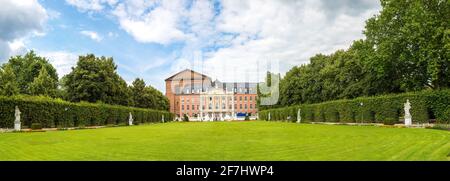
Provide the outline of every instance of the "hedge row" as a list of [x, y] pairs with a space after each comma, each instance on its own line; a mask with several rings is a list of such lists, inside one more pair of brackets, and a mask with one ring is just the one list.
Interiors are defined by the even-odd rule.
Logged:
[[431, 119], [436, 119], [437, 122], [447, 124], [450, 122], [450, 90], [442, 90], [438, 91], [427, 91], [372, 97], [365, 97], [349, 100], [340, 100], [320, 103], [316, 104], [300, 105], [260, 111], [259, 118], [263, 120], [268, 120], [268, 115], [270, 112], [271, 121], [296, 121], [298, 109], [301, 109], [301, 114], [302, 122], [324, 122], [365, 123], [376, 123], [393, 124], [403, 122], [404, 116], [404, 104], [408, 98], [412, 107], [410, 111], [413, 119], [413, 123], [427, 123]]
[[0, 128], [11, 128], [14, 126], [15, 112], [15, 106], [18, 106], [21, 112], [21, 121], [23, 127], [30, 127], [34, 123], [40, 123], [42, 127], [51, 128], [56, 127], [60, 128], [71, 127], [98, 126], [103, 125], [128, 125], [129, 113], [131, 112], [134, 120], [132, 124], [137, 124], [151, 122], [161, 122], [163, 114], [165, 121], [169, 121], [173, 120], [173, 114], [165, 111], [161, 111], [146, 109], [102, 104], [84, 103], [86, 102], [74, 103], [65, 101], [58, 99], [54, 99], [43, 97], [24, 96], [6, 97], [0, 97]]

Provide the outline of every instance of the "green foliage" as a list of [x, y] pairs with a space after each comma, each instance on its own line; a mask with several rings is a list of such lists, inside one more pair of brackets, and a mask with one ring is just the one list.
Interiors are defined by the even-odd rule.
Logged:
[[367, 41], [371, 43], [376, 51], [376, 58], [373, 63], [383, 73], [388, 76], [403, 90], [409, 91], [414, 90], [421, 90], [425, 87], [438, 88], [450, 87], [450, 60], [448, 46], [448, 39], [446, 39], [446, 33], [450, 28], [450, 6], [448, 1], [436, 0], [417, 0], [413, 1], [395, 0], [382, 0], [381, 3], [383, 9], [380, 14], [372, 18], [367, 21], [365, 33]]
[[101, 102], [109, 104], [122, 105], [126, 106], [131, 105], [131, 93], [127, 86], [126, 82], [118, 75], [116, 70], [117, 68], [112, 58], [98, 57], [92, 54], [89, 54], [85, 56], [80, 56], [76, 66], [73, 68], [72, 72], [67, 75], [63, 78], [64, 90], [67, 91], [67, 100], [75, 102], [85, 101], [94, 103], [97, 102]]
[[39, 123], [32, 123], [31, 127], [29, 127], [33, 130], [41, 130], [42, 129], [42, 125]]
[[[448, 1], [436, 0], [418, 0], [414, 1], [396, 0], [381, 0], [382, 10], [379, 14], [367, 20], [364, 32], [366, 38], [362, 40], [357, 40], [346, 50], [339, 50], [329, 55], [318, 54], [310, 58], [310, 64], [293, 67], [280, 82], [280, 100], [277, 105], [269, 106], [258, 106], [260, 110], [303, 104], [310, 104], [342, 99], [351, 99], [363, 96], [370, 96], [426, 90], [430, 89], [437, 90], [450, 87], [450, 20], [450, 6]], [[367, 114], [375, 119], [384, 119], [382, 115], [373, 115], [369, 111]], [[317, 111], [316, 119], [323, 119], [324, 115]], [[327, 117], [337, 117], [330, 113]]]
[[336, 122], [359, 123], [374, 123], [395, 124], [403, 121], [404, 109], [404, 103], [409, 99], [411, 103], [412, 107], [410, 111], [413, 118], [413, 123], [427, 123], [431, 117], [436, 117], [438, 123], [450, 123], [450, 90], [442, 90], [438, 91], [425, 91], [373, 97], [364, 97], [348, 100], [339, 100], [326, 102], [315, 104], [304, 104], [296, 106], [285, 107], [260, 111], [260, 119], [267, 120], [270, 111], [272, 121], [284, 120], [288, 117], [296, 117], [296, 110], [301, 109], [302, 122]]
[[5, 66], [2, 68], [0, 68], [0, 96], [2, 95], [6, 96], [10, 96], [18, 94], [19, 92], [18, 82], [16, 80], [16, 75], [15, 75], [11, 66]]
[[151, 86], [146, 86], [146, 85], [143, 79], [138, 79], [138, 78], [133, 81], [131, 88], [130, 86], [133, 102], [133, 106], [135, 107], [146, 108], [162, 110], [169, 110], [169, 100], [159, 91]]
[[184, 123], [185, 122], [189, 122], [189, 118], [186, 113], [185, 115], [184, 113], [183, 118]]
[[[279, 74], [275, 74], [270, 72], [267, 72], [265, 82], [264, 82], [257, 84], [257, 93], [258, 97], [257, 102], [257, 106], [259, 110], [275, 108], [278, 101], [279, 95], [280, 94], [279, 89], [279, 84], [281, 77]], [[266, 102], [261, 102], [263, 100]]]
[[56, 87], [52, 86], [56, 84], [54, 79], [52, 79], [45, 68], [42, 68], [39, 74], [29, 86], [31, 96], [32, 95], [47, 95], [53, 97], [57, 96], [56, 95]]
[[0, 95], [0, 127], [5, 128], [9, 128], [13, 127], [14, 119], [14, 112], [15, 106], [18, 106], [21, 112], [21, 122], [24, 127], [30, 127], [34, 123], [38, 123], [47, 128], [54, 127], [64, 128], [69, 127], [99, 126], [102, 125], [127, 125], [129, 113], [132, 112], [136, 124], [151, 122], [160, 122], [163, 114], [166, 120], [173, 120], [173, 116], [170, 112], [148, 109], [127, 107], [115, 105], [99, 104], [88, 103], [86, 102], [75, 103], [64, 101], [60, 99], [53, 99], [46, 97], [26, 96], [22, 96], [2, 97]]
[[[58, 86], [58, 76], [55, 68], [50, 64], [46, 58], [38, 56], [33, 52], [35, 51], [31, 51], [23, 56], [19, 56], [11, 57], [8, 62], [2, 65], [2, 67], [11, 67], [17, 81], [20, 94], [31, 94], [30, 86], [41, 73], [41, 71], [45, 69], [47, 73], [46, 73], [48, 77], [45, 79], [52, 80], [45, 84], [45, 90], [56, 90]], [[48, 96], [54, 96], [52, 95], [45, 95]]]

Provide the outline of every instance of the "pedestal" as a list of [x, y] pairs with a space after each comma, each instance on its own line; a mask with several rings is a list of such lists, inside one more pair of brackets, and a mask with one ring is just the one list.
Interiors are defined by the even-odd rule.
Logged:
[[16, 131], [20, 131], [21, 129], [21, 123], [19, 122], [14, 122], [14, 130]]
[[412, 124], [412, 118], [410, 117], [405, 117], [405, 126], [411, 126]]

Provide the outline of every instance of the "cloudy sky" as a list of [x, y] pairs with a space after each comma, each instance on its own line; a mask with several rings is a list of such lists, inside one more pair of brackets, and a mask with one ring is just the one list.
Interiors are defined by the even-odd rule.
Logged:
[[328, 53], [347, 48], [353, 40], [363, 38], [362, 32], [365, 20], [378, 13], [381, 9], [378, 0], [206, 0], [73, 0], [0, 0], [0, 63], [6, 62], [9, 56], [22, 54], [27, 51], [33, 49], [40, 55], [47, 57], [57, 69], [60, 76], [67, 74], [75, 64], [79, 55], [93, 53], [99, 56], [112, 56], [118, 66], [118, 72], [128, 82], [132, 82], [134, 78], [139, 77], [164, 92], [164, 79], [175, 72], [188, 68], [192, 68], [223, 81], [257, 81], [263, 79], [262, 75], [270, 64], [273, 71], [284, 73], [293, 66], [308, 63], [311, 56], [318, 53]]

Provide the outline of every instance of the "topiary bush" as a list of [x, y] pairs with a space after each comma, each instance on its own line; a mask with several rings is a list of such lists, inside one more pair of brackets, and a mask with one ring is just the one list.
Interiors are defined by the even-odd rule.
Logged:
[[34, 96], [29, 96], [19, 95], [21, 96], [5, 97], [0, 96], [0, 127], [5, 128], [12, 128], [14, 124], [15, 115], [14, 117], [15, 106], [18, 106], [21, 112], [21, 121], [24, 128], [30, 128], [33, 123], [39, 123], [44, 128], [55, 128], [80, 127], [91, 126], [127, 124], [129, 115], [131, 111], [136, 124], [161, 121], [161, 117], [163, 114], [166, 120], [173, 120], [173, 114], [165, 111], [154, 110], [121, 106], [96, 103], [97, 104], [84, 102], [77, 103], [69, 102], [58, 99], [54, 99], [46, 97]]
[[427, 123], [434, 116], [439, 124], [448, 124], [450, 120], [450, 90], [441, 90], [437, 91], [426, 91], [405, 93], [401, 94], [385, 95], [373, 97], [362, 97], [350, 100], [340, 100], [325, 102], [317, 104], [308, 104], [259, 111], [260, 119], [268, 120], [268, 113], [271, 112], [271, 121], [284, 120], [289, 116], [296, 117], [297, 110], [301, 108], [302, 122], [330, 122], [363, 123], [377, 123], [390, 124], [401, 123], [404, 119], [404, 104], [408, 99], [411, 104], [410, 112], [413, 118], [413, 123]]

